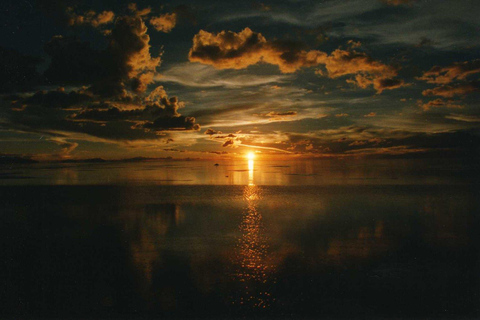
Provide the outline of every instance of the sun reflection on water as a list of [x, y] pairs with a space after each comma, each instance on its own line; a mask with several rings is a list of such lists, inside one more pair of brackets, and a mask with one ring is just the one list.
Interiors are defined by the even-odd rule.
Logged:
[[248, 180], [248, 185], [250, 186], [254, 186], [254, 161], [253, 159], [249, 159], [248, 162], [248, 175], [249, 173]]
[[248, 159], [248, 170], [249, 174], [248, 185], [244, 187], [243, 196], [246, 203], [246, 207], [239, 227], [241, 234], [237, 242], [234, 259], [235, 269], [233, 275], [233, 279], [239, 286], [239, 290], [232, 299], [232, 304], [237, 305], [240, 307], [256, 309], [268, 309], [274, 300], [269, 289], [275, 281], [273, 277], [275, 266], [269, 258], [269, 247], [262, 215], [257, 209], [258, 203], [261, 199], [261, 187], [254, 185], [254, 159]]

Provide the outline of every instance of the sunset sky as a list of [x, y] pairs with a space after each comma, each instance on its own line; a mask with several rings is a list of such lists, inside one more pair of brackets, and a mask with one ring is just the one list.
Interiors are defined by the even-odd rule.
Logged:
[[472, 158], [479, 155], [480, 137], [480, 18], [480, 1], [411, 0], [237, 1], [122, 1], [40, 0], [36, 1], [6, 0], [1, 9], [0, 130], [0, 154], [45, 160], [94, 158], [115, 159], [134, 157], [212, 158], [232, 158], [254, 151], [261, 157], [341, 157], [364, 156], [386, 157], [455, 156]]

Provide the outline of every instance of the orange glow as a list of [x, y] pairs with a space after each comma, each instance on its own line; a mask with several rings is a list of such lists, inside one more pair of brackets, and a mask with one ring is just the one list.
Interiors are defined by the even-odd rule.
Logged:
[[246, 158], [249, 160], [254, 160], [256, 156], [255, 153], [251, 152], [249, 152], [246, 154]]

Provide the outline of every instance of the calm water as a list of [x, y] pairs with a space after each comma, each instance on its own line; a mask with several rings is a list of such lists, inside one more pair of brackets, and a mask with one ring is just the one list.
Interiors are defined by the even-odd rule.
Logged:
[[2, 205], [0, 219], [0, 284], [1, 318], [243, 318], [373, 318], [477, 318], [480, 314], [480, 259], [479, 230], [480, 196], [476, 164], [419, 160], [349, 161], [220, 162], [216, 168], [212, 162], [171, 162], [5, 166], [0, 169], [0, 198]]

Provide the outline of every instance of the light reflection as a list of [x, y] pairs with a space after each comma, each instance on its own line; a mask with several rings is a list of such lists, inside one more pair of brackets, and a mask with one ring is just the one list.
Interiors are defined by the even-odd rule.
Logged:
[[233, 274], [233, 280], [239, 284], [240, 289], [232, 298], [232, 304], [237, 305], [242, 308], [265, 309], [269, 308], [275, 299], [271, 296], [270, 289], [271, 285], [275, 282], [273, 275], [275, 267], [269, 256], [269, 250], [268, 239], [265, 234], [265, 228], [261, 214], [257, 209], [258, 202], [261, 200], [261, 191], [260, 187], [254, 184], [254, 159], [248, 159], [248, 170], [249, 174], [248, 185], [244, 187], [243, 197], [247, 205], [239, 228], [241, 232], [241, 236], [238, 240], [234, 258], [235, 270]]
[[249, 177], [248, 182], [249, 186], [254, 186], [254, 161], [253, 159], [249, 159], [248, 162], [248, 169]]

